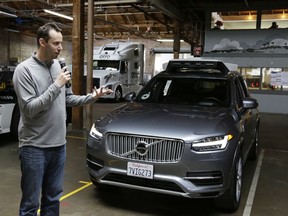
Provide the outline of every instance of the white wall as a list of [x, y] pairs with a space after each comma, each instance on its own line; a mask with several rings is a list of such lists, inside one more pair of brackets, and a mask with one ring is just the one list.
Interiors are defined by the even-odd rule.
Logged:
[[258, 100], [259, 106], [259, 111], [263, 113], [273, 113], [284, 114], [288, 114], [288, 95], [281, 95], [263, 94], [251, 94], [251, 98], [252, 97]]

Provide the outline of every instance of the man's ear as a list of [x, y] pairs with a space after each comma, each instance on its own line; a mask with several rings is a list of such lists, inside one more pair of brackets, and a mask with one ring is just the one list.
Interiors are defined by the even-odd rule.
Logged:
[[45, 40], [42, 38], [40, 38], [39, 41], [40, 46], [44, 47], [46, 44]]

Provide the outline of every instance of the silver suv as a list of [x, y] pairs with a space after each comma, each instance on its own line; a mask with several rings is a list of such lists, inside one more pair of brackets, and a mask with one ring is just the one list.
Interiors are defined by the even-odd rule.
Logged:
[[136, 95], [132, 93], [126, 97], [130, 102], [118, 108], [94, 123], [87, 139], [87, 168], [92, 182], [99, 186], [105, 184], [136, 189], [181, 196], [191, 198], [215, 198], [215, 203], [224, 210], [233, 211], [238, 208], [241, 196], [242, 174], [242, 168], [247, 158], [256, 159], [259, 136], [259, 117], [257, 101], [249, 96], [245, 81], [238, 72], [230, 71], [233, 65], [229, 65], [217, 60], [206, 60], [195, 59], [191, 60], [170, 60], [166, 70], [153, 77], [145, 87]]

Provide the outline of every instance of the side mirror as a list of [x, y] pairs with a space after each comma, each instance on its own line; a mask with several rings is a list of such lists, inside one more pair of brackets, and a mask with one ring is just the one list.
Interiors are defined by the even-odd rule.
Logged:
[[254, 109], [258, 107], [258, 101], [256, 99], [248, 97], [247, 97], [243, 99], [243, 108], [246, 109]]
[[124, 98], [126, 101], [131, 101], [136, 97], [136, 93], [134, 92], [130, 92], [126, 94]]

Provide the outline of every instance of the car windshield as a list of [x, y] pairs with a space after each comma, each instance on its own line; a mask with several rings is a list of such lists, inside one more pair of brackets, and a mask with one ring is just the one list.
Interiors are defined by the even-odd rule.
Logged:
[[209, 106], [224, 107], [229, 106], [230, 100], [230, 93], [227, 80], [215, 79], [184, 78], [170, 78], [158, 77], [148, 84], [137, 96], [136, 101], [141, 102], [154, 103], [169, 104], [190, 105]]

